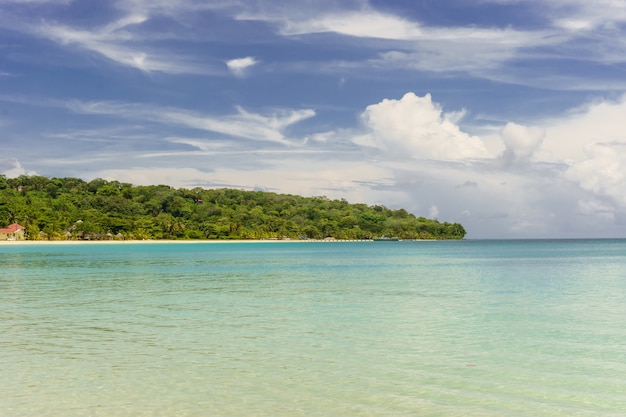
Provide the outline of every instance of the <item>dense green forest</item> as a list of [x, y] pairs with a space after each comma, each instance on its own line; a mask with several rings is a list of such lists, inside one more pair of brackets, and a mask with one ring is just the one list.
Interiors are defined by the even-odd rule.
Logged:
[[308, 197], [260, 191], [247, 191], [232, 189], [176, 189], [166, 185], [136, 186], [126, 183], [96, 179], [89, 182], [75, 178], [49, 178], [41, 176], [22, 176], [12, 179], [0, 174], [0, 228], [14, 222], [26, 227], [26, 235], [28, 240], [103, 239], [239, 239], [304, 238], [369, 239], [385, 235], [408, 239], [462, 239], [467, 231], [458, 223], [444, 223], [412, 215], [403, 209], [393, 210], [379, 205], [351, 204], [344, 200], [331, 200], [325, 197]]

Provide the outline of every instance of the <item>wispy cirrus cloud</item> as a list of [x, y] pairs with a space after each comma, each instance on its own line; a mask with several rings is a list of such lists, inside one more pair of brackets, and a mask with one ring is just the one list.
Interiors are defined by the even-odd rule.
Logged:
[[138, 121], [146, 121], [161, 124], [168, 124], [226, 135], [230, 137], [287, 144], [293, 144], [285, 135], [285, 130], [292, 125], [315, 116], [315, 111], [311, 109], [291, 110], [279, 110], [267, 115], [249, 112], [241, 107], [237, 107], [237, 113], [221, 116], [203, 115], [196, 112], [173, 108], [159, 107], [135, 103], [107, 102], [94, 102], [69, 101], [67, 107], [77, 113], [97, 115], [108, 115]]
[[192, 13], [209, 10], [231, 10], [243, 6], [245, 2], [238, 0], [119, 0], [115, 2], [115, 7], [120, 10], [130, 13], [145, 13], [151, 15], [165, 15], [177, 17], [188, 13]]
[[[130, 0], [113, 3], [119, 17], [98, 27], [83, 28], [47, 21], [42, 24], [30, 24], [30, 31], [64, 46], [73, 47], [97, 54], [115, 63], [147, 72], [159, 72], [173, 74], [201, 74], [224, 75], [223, 58], [199, 63], [196, 57], [177, 52], [160, 43], [147, 41], [153, 33], [146, 26], [155, 19], [164, 18], [172, 22], [185, 22], [190, 15], [199, 16], [206, 12], [218, 14], [227, 19], [233, 19], [233, 25], [242, 20], [264, 22], [276, 28], [276, 35], [292, 38], [318, 34], [329, 34], [347, 38], [365, 48], [371, 48], [373, 52], [369, 58], [342, 62], [327, 62], [318, 66], [328, 70], [359, 67], [454, 73], [463, 73], [500, 82], [530, 85], [546, 88], [550, 86], [548, 74], [540, 77], [523, 71], [525, 67], [516, 65], [518, 59], [541, 61], [545, 59], [572, 60], [586, 60], [605, 65], [625, 63], [623, 51], [626, 43], [620, 34], [619, 23], [626, 21], [626, 6], [620, 2], [601, 0], [599, 4], [573, 0], [555, 0], [538, 8], [529, 3], [528, 8], [533, 9], [548, 23], [531, 29], [518, 29], [512, 25], [488, 26], [472, 25], [442, 26], [416, 20], [388, 11], [378, 11], [366, 1], [336, 3], [330, 2], [321, 7], [306, 3], [279, 7], [274, 3], [261, 0], [252, 2], [215, 0], [206, 2], [193, 0], [163, 1]], [[246, 57], [227, 61], [227, 68], [238, 77], [244, 75], [246, 70], [258, 62], [256, 58]], [[557, 83], [559, 89], [578, 88], [584, 75], [571, 74], [572, 83]], [[585, 82], [588, 88], [608, 89], [616, 87], [617, 76], [614, 82], [597, 83]], [[521, 3], [517, 0], [485, 0], [479, 3]], [[284, 65], [284, 69], [297, 69], [298, 65]], [[166, 30], [158, 36], [168, 36]], [[204, 41], [201, 36], [193, 41]]]
[[[112, 101], [92, 101], [47, 99], [43, 97], [35, 97], [16, 95], [0, 95], [0, 102], [15, 103], [35, 107], [45, 107], [55, 109], [68, 109], [75, 114], [109, 116], [132, 122], [130, 132], [121, 133], [121, 128], [111, 127], [95, 130], [71, 130], [64, 134], [66, 138], [79, 136], [83, 138], [105, 137], [134, 136], [142, 123], [156, 124], [174, 128], [185, 128], [222, 135], [226, 138], [236, 138], [262, 142], [270, 142], [293, 145], [305, 141], [290, 138], [287, 133], [288, 129], [299, 122], [312, 118], [316, 115], [315, 110], [309, 108], [299, 109], [273, 109], [265, 113], [251, 112], [240, 106], [235, 106], [235, 112], [223, 115], [213, 114], [204, 114], [183, 108], [169, 107], [140, 103]], [[60, 137], [58, 132], [55, 137]]]
[[[337, 41], [372, 49], [375, 55], [364, 59], [327, 62], [323, 67], [330, 71], [343, 71], [347, 69], [368, 68], [383, 70], [397, 69], [443, 73], [462, 73], [503, 83], [528, 85], [541, 88], [610, 90], [623, 87], [622, 74], [614, 74], [601, 82], [594, 82], [586, 74], [560, 70], [554, 64], [555, 60], [564, 63], [585, 61], [608, 67], [626, 61], [623, 51], [626, 46], [619, 24], [626, 21], [625, 3], [608, 0], [602, 0], [601, 5], [575, 0], [558, 0], [538, 7], [528, 2], [527, 8], [534, 11], [543, 23], [531, 28], [518, 28], [503, 21], [499, 26], [461, 25], [441, 26], [415, 20], [390, 12], [377, 11], [366, 3], [354, 4], [350, 7], [325, 9], [319, 8], [296, 11], [288, 8], [283, 14], [270, 7], [244, 10], [237, 15], [238, 19], [263, 21], [275, 25], [278, 34], [288, 37], [298, 37], [320, 34], [336, 35]], [[547, 61], [547, 69], [536, 74], [527, 70]], [[486, 0], [480, 3], [525, 3], [518, 0]], [[519, 62], [534, 62], [532, 66], [519, 65]], [[568, 77], [569, 81], [559, 81], [558, 77]]]
[[396, 40], [409, 40], [423, 37], [424, 33], [417, 22], [413, 22], [396, 16], [371, 10], [357, 10], [316, 16], [300, 20], [293, 20], [289, 18], [278, 20], [281, 34], [289, 36], [319, 33], [335, 33], [348, 36], [366, 38], [374, 38]]
[[[39, 4], [52, 3], [52, 1], [50, 0], [0, 0], [0, 4], [26, 4], [24, 5], [33, 4]], [[59, 1], [54, 1], [55, 4], [62, 5], [66, 5], [70, 3], [75, 0], [57, 0]]]
[[553, 25], [570, 31], [586, 31], [596, 29], [602, 27], [606, 28], [621, 22], [626, 22], [626, 3], [618, 0], [598, 0], [591, 2], [583, 0], [553, 0], [541, 4], [541, 9], [545, 11], [545, 16], [551, 21]]
[[208, 67], [193, 62], [189, 59], [148, 44], [140, 42], [142, 36], [137, 34], [131, 29], [147, 21], [148, 17], [144, 15], [129, 15], [100, 27], [92, 29], [79, 29], [52, 23], [44, 23], [38, 26], [35, 31], [39, 36], [49, 39], [62, 45], [73, 46], [98, 54], [116, 63], [146, 72], [160, 72], [173, 74], [192, 73], [205, 73], [210, 72]]
[[389, 69], [396, 68], [425, 71], [448, 72], [468, 72], [474, 75], [488, 76], [488, 72], [500, 67], [529, 48], [542, 47], [557, 44], [563, 41], [564, 37], [552, 29], [518, 30], [512, 27], [447, 26], [434, 26], [389, 13], [377, 11], [369, 7], [361, 7], [357, 9], [326, 12], [312, 9], [309, 13], [294, 12], [288, 15], [283, 15], [276, 13], [242, 13], [236, 17], [240, 19], [265, 21], [275, 25], [279, 34], [288, 37], [293, 37], [320, 34], [328, 34], [344, 37], [351, 42], [357, 42], [361, 47], [370, 48], [375, 52], [375, 56], [358, 62], [336, 62], [328, 64], [338, 69], [357, 66]]
[[193, 34], [180, 30], [161, 30], [164, 28], [151, 26], [155, 20], [167, 20], [166, 28], [170, 28], [177, 23], [177, 18], [196, 9], [207, 10], [218, 6], [211, 4], [201, 4], [191, 1], [156, 2], [133, 1], [123, 1], [102, 5], [111, 8], [98, 19], [88, 24], [76, 24], [70, 13], [64, 14], [65, 7], [80, 2], [71, 0], [65, 1], [33, 1], [46, 7], [46, 11], [33, 9], [29, 0], [0, 0], [1, 2], [13, 7], [0, 16], [0, 24], [6, 29], [22, 33], [34, 37], [51, 41], [69, 50], [77, 52], [85, 52], [102, 57], [116, 64], [133, 68], [147, 73], [223, 75], [225, 71], [219, 66], [220, 59], [207, 59], [199, 60], [197, 56], [181, 53], [164, 41], [175, 40], [193, 39]]

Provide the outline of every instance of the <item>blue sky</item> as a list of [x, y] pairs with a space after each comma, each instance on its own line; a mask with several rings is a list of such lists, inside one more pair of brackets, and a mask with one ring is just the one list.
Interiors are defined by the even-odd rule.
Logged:
[[549, 0], [544, 2], [516, 0], [439, 0], [254, 1], [134, 0], [93, 2], [81, 0], [0, 0], [0, 173], [13, 177], [27, 173], [55, 177], [105, 178], [138, 184], [166, 184], [178, 187], [226, 187], [328, 197], [406, 209], [417, 215], [463, 224], [473, 238], [626, 237], [626, 1]]

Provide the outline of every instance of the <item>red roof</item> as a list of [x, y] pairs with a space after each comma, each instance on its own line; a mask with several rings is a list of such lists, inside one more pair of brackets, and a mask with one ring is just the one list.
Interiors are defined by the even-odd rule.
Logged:
[[17, 231], [25, 229], [24, 227], [16, 223], [13, 223], [6, 228], [0, 229], [0, 233], [16, 233]]

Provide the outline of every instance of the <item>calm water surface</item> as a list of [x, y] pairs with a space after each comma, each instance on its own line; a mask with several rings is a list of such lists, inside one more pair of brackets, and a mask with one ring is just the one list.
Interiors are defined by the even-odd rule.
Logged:
[[274, 416], [624, 416], [626, 409], [626, 240], [281, 243], [100, 244], [27, 246], [0, 245], [0, 416]]

